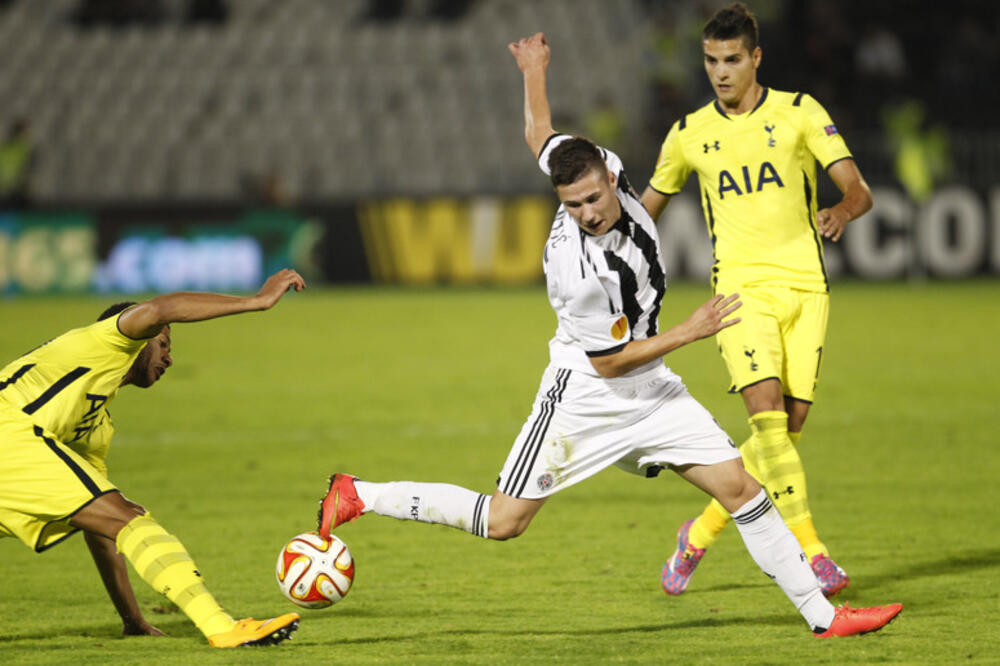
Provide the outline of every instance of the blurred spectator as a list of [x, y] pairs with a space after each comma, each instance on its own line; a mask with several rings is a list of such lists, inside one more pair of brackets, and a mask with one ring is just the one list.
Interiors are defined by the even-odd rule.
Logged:
[[901, 42], [895, 34], [884, 26], [868, 25], [862, 38], [858, 43], [855, 52], [855, 64], [859, 74], [868, 77], [893, 81], [900, 81], [906, 73], [907, 67], [905, 55]]
[[366, 9], [361, 16], [361, 20], [365, 21], [380, 22], [390, 22], [399, 19], [403, 14], [406, 7], [406, 0], [369, 0]]
[[189, 23], [205, 23], [218, 25], [224, 23], [228, 17], [229, 11], [227, 4], [225, 0], [189, 0], [185, 15], [185, 21]]
[[428, 14], [430, 18], [446, 21], [456, 21], [462, 19], [468, 12], [474, 0], [432, 0], [428, 9]]
[[243, 187], [247, 201], [254, 205], [264, 207], [285, 207], [291, 204], [291, 197], [284, 181], [277, 169], [272, 168], [261, 174], [251, 174], [244, 177]]
[[367, 6], [361, 17], [361, 21], [368, 21], [386, 23], [406, 18], [423, 18], [448, 22], [461, 20], [468, 12], [475, 0], [368, 0]]
[[30, 204], [30, 187], [31, 173], [34, 160], [34, 150], [30, 135], [30, 124], [26, 119], [18, 118], [11, 122], [2, 144], [0, 144], [0, 208], [22, 208]]
[[[1000, 62], [1000, 52], [993, 32], [1000, 24], [1000, 12], [995, 4], [978, 15], [955, 16], [951, 28], [943, 32], [949, 37], [942, 41], [933, 63], [935, 78], [934, 85], [930, 87], [935, 90], [932, 109], [938, 117], [947, 117], [950, 123], [966, 126], [978, 126], [993, 118], [992, 114], [984, 114], [982, 108], [993, 108], [1000, 97], [996, 83], [996, 72]], [[969, 103], [955, 103], [963, 99]], [[991, 12], [993, 25], [989, 23]]]
[[605, 147], [620, 155], [624, 148], [625, 123], [621, 111], [616, 104], [613, 98], [607, 93], [602, 93], [598, 95], [595, 107], [586, 115], [584, 122], [584, 134], [598, 145]]
[[115, 26], [138, 25], [156, 25], [162, 23], [166, 17], [165, 7], [162, 0], [82, 0], [73, 15], [74, 20], [83, 27], [105, 24]]
[[949, 176], [951, 171], [947, 132], [941, 125], [924, 129], [925, 111], [920, 101], [910, 100], [903, 104], [887, 109], [883, 114], [887, 136], [895, 154], [895, 170], [899, 182], [914, 201], [923, 202], [933, 193], [934, 187]]

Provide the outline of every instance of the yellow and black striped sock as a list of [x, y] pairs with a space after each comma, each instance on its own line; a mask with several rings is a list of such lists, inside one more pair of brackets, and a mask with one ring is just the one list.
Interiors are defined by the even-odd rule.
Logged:
[[[829, 552], [825, 545], [819, 538], [811, 517], [798, 524], [788, 526], [796, 537], [802, 547], [805, 554], [810, 561], [818, 554], [823, 554], [829, 556]], [[802, 432], [789, 432], [789, 437], [794, 445], [798, 447]]]
[[805, 473], [798, 453], [789, 435], [787, 427], [788, 417], [787, 413], [778, 411], [764, 411], [750, 417], [750, 425], [754, 435], [753, 441], [756, 452], [756, 463], [760, 475], [759, 479], [767, 490], [769, 496], [788, 525], [799, 525], [812, 518], [808, 506]]
[[233, 618], [221, 608], [206, 587], [192, 559], [178, 539], [167, 532], [147, 513], [134, 519], [121, 529], [116, 539], [117, 548], [130, 562], [143, 580], [178, 606], [196, 625], [206, 637], [230, 631], [235, 625]]

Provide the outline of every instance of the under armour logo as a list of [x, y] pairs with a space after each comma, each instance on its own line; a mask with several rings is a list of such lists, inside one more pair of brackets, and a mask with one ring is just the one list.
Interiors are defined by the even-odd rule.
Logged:
[[706, 153], [708, 152], [710, 148], [714, 148], [714, 150], [719, 151], [720, 149], [720, 143], [717, 139], [713, 144], [705, 143], [703, 145], [703, 152]]
[[773, 135], [773, 131], [776, 127], [774, 125], [766, 124], [764, 126], [765, 131], [769, 133], [768, 146], [773, 148], [776, 144], [776, 141]]
[[785, 490], [777, 491], [773, 491], [772, 494], [774, 499], [777, 500], [781, 494], [786, 494], [790, 495], [794, 494], [793, 486], [789, 485]]
[[752, 349], [744, 348], [744, 353], [750, 360], [750, 371], [755, 372], [759, 369], [759, 365], [755, 362], [754, 357], [756, 350]]

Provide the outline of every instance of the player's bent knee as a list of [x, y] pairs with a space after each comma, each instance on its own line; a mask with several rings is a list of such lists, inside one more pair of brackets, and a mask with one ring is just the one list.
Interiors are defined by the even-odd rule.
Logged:
[[530, 521], [508, 520], [495, 521], [491, 519], [489, 526], [488, 537], [493, 540], [506, 540], [518, 537], [525, 532]]
[[752, 499], [761, 491], [761, 485], [740, 465], [737, 470], [726, 474], [717, 485], [715, 491], [715, 497], [727, 510], [733, 511]]
[[122, 528], [137, 517], [146, 514], [145, 508], [138, 504], [127, 499], [119, 492], [110, 492], [98, 498], [72, 516], [70, 523], [75, 527], [110, 538], [115, 539]]
[[534, 499], [514, 498], [498, 490], [493, 494], [489, 509], [489, 519], [488, 538], [498, 540], [505, 540], [514, 538], [524, 533], [534, 517], [545, 502], [545, 499]]

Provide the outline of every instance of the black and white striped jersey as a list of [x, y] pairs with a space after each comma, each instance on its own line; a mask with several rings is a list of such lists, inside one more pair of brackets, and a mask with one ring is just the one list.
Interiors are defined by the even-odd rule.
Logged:
[[[597, 375], [588, 358], [618, 352], [631, 340], [645, 339], [658, 333], [657, 319], [666, 285], [664, 267], [655, 224], [630, 185], [619, 156], [601, 147], [608, 169], [617, 175], [616, 195], [621, 204], [622, 217], [606, 234], [595, 236], [583, 231], [562, 205], [558, 208], [544, 252], [543, 263], [550, 302], [558, 318], [557, 332], [550, 342], [550, 356], [552, 365]], [[548, 139], [539, 156], [539, 165], [544, 173], [549, 174], [548, 160], [553, 148], [572, 136], [556, 134]], [[658, 359], [628, 374], [638, 374], [663, 363]]]

